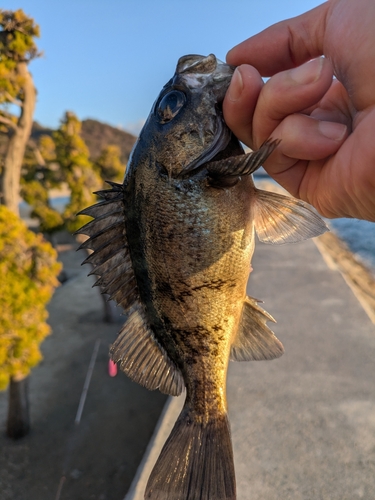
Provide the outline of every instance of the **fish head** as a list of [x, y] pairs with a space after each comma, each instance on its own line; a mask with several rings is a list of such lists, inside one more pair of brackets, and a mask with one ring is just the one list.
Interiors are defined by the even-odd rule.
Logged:
[[227, 147], [233, 136], [229, 129], [224, 122], [222, 114], [222, 103], [235, 68], [223, 63], [212, 54], [207, 56], [193, 55], [184, 56], [179, 59], [174, 75], [161, 91], [141, 132], [139, 139], [139, 148], [143, 151], [147, 150], [152, 157], [150, 162], [170, 178], [180, 178], [192, 175], [201, 169], [204, 164], [208, 162]]

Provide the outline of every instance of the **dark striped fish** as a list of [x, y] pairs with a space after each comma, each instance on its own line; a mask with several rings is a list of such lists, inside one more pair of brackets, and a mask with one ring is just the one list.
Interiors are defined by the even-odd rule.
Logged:
[[111, 357], [130, 378], [151, 390], [158, 389], [167, 394], [178, 395], [186, 388], [185, 405], [148, 481], [145, 497], [155, 500], [235, 500], [235, 476], [226, 400], [226, 376], [229, 359], [240, 361], [275, 359], [283, 353], [283, 346], [265, 323], [272, 318], [255, 300], [246, 296], [246, 285], [251, 267], [255, 231], [261, 241], [269, 243], [292, 242], [319, 235], [327, 229], [322, 220], [303, 202], [256, 189], [251, 176], [277, 146], [276, 141], [268, 141], [256, 152], [245, 154], [240, 144], [222, 120], [221, 105], [234, 69], [215, 58], [191, 55], [179, 59], [175, 74], [162, 90], [154, 105], [132, 153], [123, 185], [113, 184], [111, 189], [99, 193], [103, 201], [81, 212], [95, 218], [78, 232], [90, 236], [83, 246], [94, 251], [85, 261], [92, 264], [100, 287], [127, 311], [127, 320], [111, 349]]

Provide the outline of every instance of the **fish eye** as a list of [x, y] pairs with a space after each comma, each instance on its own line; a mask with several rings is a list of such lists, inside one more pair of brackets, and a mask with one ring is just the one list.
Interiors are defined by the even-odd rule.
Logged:
[[186, 101], [185, 93], [177, 90], [173, 90], [164, 96], [160, 101], [157, 108], [157, 112], [161, 123], [166, 123], [173, 119], [184, 105]]

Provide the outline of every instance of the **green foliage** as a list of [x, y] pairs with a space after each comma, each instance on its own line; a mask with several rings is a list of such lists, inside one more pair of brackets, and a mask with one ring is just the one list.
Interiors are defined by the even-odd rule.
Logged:
[[66, 206], [63, 216], [67, 228], [70, 232], [74, 232], [82, 226], [89, 218], [85, 216], [76, 216], [77, 213], [88, 206], [93, 204], [96, 200], [95, 195], [92, 193], [101, 187], [101, 180], [93, 164], [89, 158], [89, 152], [87, 147], [80, 135], [81, 127], [81, 123], [75, 115], [71, 112], [67, 112], [62, 120], [60, 128], [53, 134], [56, 148], [56, 160], [60, 167], [62, 175], [70, 190], [71, 195], [69, 204]]
[[28, 61], [37, 56], [37, 49], [33, 37], [39, 37], [40, 33], [38, 25], [35, 24], [33, 19], [29, 17], [20, 9], [13, 11], [0, 10], [0, 26], [6, 34], [1, 41], [0, 50], [10, 56], [13, 60]]
[[[93, 192], [101, 188], [102, 183], [95, 166], [89, 159], [89, 150], [80, 135], [81, 123], [73, 112], [67, 112], [63, 118], [59, 129], [53, 133], [53, 137], [41, 136], [37, 147], [29, 148], [24, 160], [21, 196], [32, 208], [31, 216], [38, 219], [41, 231], [51, 233], [64, 227], [70, 232], [74, 232], [91, 218], [81, 216], [77, 217], [77, 213], [97, 201]], [[51, 207], [48, 196], [50, 189], [60, 187], [66, 185], [70, 193], [70, 200], [62, 215]]]
[[[21, 196], [32, 208], [31, 216], [38, 219], [41, 231], [51, 233], [64, 227], [73, 233], [91, 218], [75, 215], [84, 208], [95, 203], [97, 197], [92, 193], [103, 187], [103, 181], [108, 180], [118, 182], [122, 181], [126, 167], [121, 161], [121, 152], [118, 146], [112, 145], [105, 147], [95, 163], [90, 160], [89, 151], [80, 134], [81, 130], [81, 123], [73, 112], [67, 112], [62, 119], [59, 129], [51, 136], [41, 136], [37, 145], [29, 146], [24, 159], [21, 184]], [[65, 185], [70, 191], [70, 200], [62, 215], [52, 208], [49, 201], [49, 191], [53, 188], [58, 188]]]
[[43, 239], [41, 235], [36, 235], [28, 229], [24, 223], [14, 214], [4, 206], [0, 206], [0, 301], [1, 305], [0, 326], [0, 390], [6, 389], [10, 377], [27, 375], [30, 371], [42, 358], [39, 348], [40, 343], [50, 332], [50, 326], [46, 323], [47, 315], [46, 306], [52, 296], [54, 289], [58, 285], [57, 276], [61, 267], [57, 260], [57, 253], [50, 244]]
[[[48, 179], [50, 183], [50, 187], [53, 187], [53, 182], [57, 183], [62, 179], [55, 175], [58, 169], [58, 165], [56, 163], [56, 149], [55, 144], [53, 140], [50, 136], [46, 135], [42, 135], [39, 140], [39, 149], [41, 156], [46, 164], [50, 164], [51, 172], [55, 172]], [[54, 165], [54, 168], [51, 167]]]
[[31, 217], [38, 219], [40, 223], [39, 228], [41, 232], [45, 233], [50, 234], [56, 231], [63, 229], [64, 225], [64, 221], [62, 215], [56, 210], [49, 206], [49, 204], [37, 204], [34, 208], [31, 213]]
[[52, 233], [63, 228], [64, 224], [64, 220], [61, 214], [50, 205], [49, 194], [50, 189], [60, 187], [63, 179], [59, 166], [56, 161], [56, 154], [54, 140], [48, 136], [41, 136], [37, 146], [27, 148], [23, 163], [21, 183], [21, 196], [32, 208], [31, 217], [36, 218], [39, 222], [39, 229], [44, 233]]
[[40, 181], [36, 180], [29, 180], [27, 183], [23, 178], [21, 193], [22, 197], [29, 205], [33, 206], [41, 204], [45, 204], [48, 203], [48, 192], [46, 188]]
[[122, 182], [125, 173], [126, 167], [121, 161], [120, 156], [121, 156], [121, 152], [119, 147], [115, 145], [109, 145], [102, 150], [101, 154], [95, 163], [98, 170], [102, 179], [117, 182]]
[[20, 99], [22, 102], [22, 85], [23, 81], [17, 71], [17, 65], [23, 62], [27, 63], [32, 59], [39, 55], [35, 44], [34, 37], [39, 37], [39, 27], [35, 24], [33, 19], [27, 16], [21, 9], [14, 11], [0, 10], [0, 92], [0, 103], [6, 103], [13, 102], [12, 99]]

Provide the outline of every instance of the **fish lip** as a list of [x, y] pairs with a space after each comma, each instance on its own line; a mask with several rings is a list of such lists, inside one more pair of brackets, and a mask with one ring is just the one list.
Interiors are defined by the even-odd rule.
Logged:
[[205, 73], [210, 74], [216, 70], [218, 60], [214, 54], [209, 54], [208, 56], [204, 56], [196, 54], [189, 54], [179, 58], [176, 69], [176, 74], [191, 73]]
[[223, 62], [213, 54], [206, 56], [191, 54], [189, 55], [183, 56], [178, 60], [175, 75], [194, 74], [200, 75], [205, 74], [210, 77], [216, 82], [220, 82], [232, 76], [236, 67]]
[[189, 55], [181, 57], [178, 62], [174, 78], [183, 81], [186, 86], [191, 90], [198, 89], [203, 89], [206, 85], [210, 86], [213, 93], [217, 98], [217, 103], [223, 100], [227, 89], [229, 85], [236, 67], [223, 62], [213, 54], [207, 56]]

